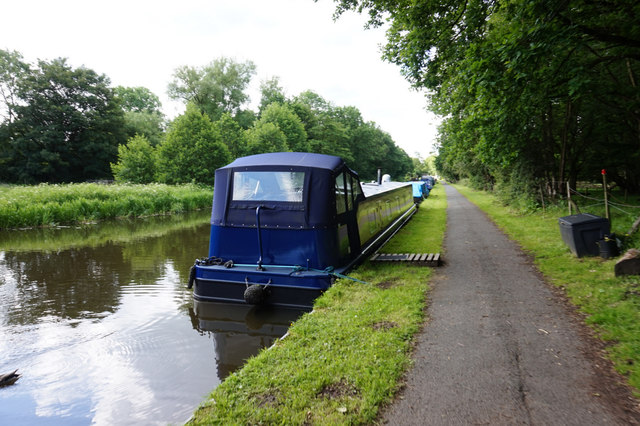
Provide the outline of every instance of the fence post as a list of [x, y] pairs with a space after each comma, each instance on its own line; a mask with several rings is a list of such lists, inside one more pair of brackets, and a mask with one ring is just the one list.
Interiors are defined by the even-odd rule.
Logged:
[[606, 175], [606, 170], [602, 168], [603, 184], [604, 195], [605, 211], [605, 215], [611, 224], [610, 214], [608, 202], [608, 193]]
[[568, 180], [566, 183], [567, 190], [567, 194], [568, 204], [569, 215], [572, 215], [572, 211], [571, 198], [570, 184]]

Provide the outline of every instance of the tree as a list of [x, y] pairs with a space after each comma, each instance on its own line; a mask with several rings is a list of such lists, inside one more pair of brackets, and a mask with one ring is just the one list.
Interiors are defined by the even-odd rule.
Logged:
[[118, 163], [111, 163], [111, 168], [116, 181], [121, 182], [141, 183], [142, 184], [154, 182], [156, 174], [157, 154], [154, 148], [146, 137], [141, 135], [137, 135], [129, 139], [126, 145], [122, 145], [118, 146]]
[[130, 87], [118, 86], [113, 90], [120, 101], [123, 109], [126, 111], [142, 113], [142, 112], [151, 113], [161, 113], [161, 109], [162, 105], [158, 96], [145, 87]]
[[293, 99], [291, 108], [301, 119], [308, 137], [309, 149], [312, 152], [339, 156], [349, 163], [353, 163], [353, 156], [349, 148], [349, 136], [346, 127], [333, 117], [334, 106], [319, 95], [311, 91], [306, 91], [301, 93]]
[[264, 80], [260, 85], [261, 98], [259, 108], [259, 112], [260, 114], [270, 105], [274, 103], [283, 104], [286, 102], [286, 96], [283, 89], [280, 85], [280, 81], [279, 77], [273, 77], [270, 79]]
[[125, 130], [129, 138], [139, 135], [143, 135], [148, 139], [152, 146], [156, 146], [161, 140], [164, 130], [164, 115], [161, 110], [161, 103], [159, 98], [147, 88], [143, 87], [129, 87], [117, 86], [114, 90], [115, 94], [121, 105], [124, 112], [125, 124]]
[[215, 60], [206, 66], [198, 68], [187, 66], [179, 67], [174, 73], [173, 78], [168, 87], [168, 93], [171, 98], [194, 104], [204, 113], [208, 114], [211, 119], [215, 121], [219, 119], [225, 111], [235, 116], [239, 111], [242, 105], [250, 99], [245, 92], [256, 70], [255, 64], [250, 61], [239, 63], [229, 58], [222, 57]]
[[428, 90], [434, 112], [446, 117], [440, 132], [439, 171], [458, 177], [468, 177], [480, 185], [505, 189], [512, 194], [525, 192], [536, 193], [543, 187], [550, 196], [564, 190], [564, 183], [592, 177], [602, 168], [608, 168], [618, 184], [630, 189], [640, 190], [640, 152], [637, 148], [640, 137], [640, 99], [637, 82], [640, 65], [640, 25], [635, 17], [639, 11], [637, 3], [630, 0], [616, 0], [608, 3], [579, 0], [556, 1], [542, 0], [499, 2], [492, 0], [419, 0], [412, 2], [385, 0], [337, 0], [337, 16], [349, 9], [369, 13], [369, 25], [380, 25], [386, 21], [390, 22], [384, 54], [385, 59], [400, 66], [403, 74], [416, 88]]
[[145, 136], [151, 144], [153, 146], [157, 146], [161, 141], [164, 135], [164, 116], [160, 113], [139, 112], [125, 111], [124, 114], [124, 131], [129, 138], [139, 135]]
[[110, 163], [116, 159], [118, 145], [125, 140], [123, 129], [123, 113], [115, 99], [107, 77], [84, 67], [73, 70], [64, 59], [56, 59], [50, 62], [38, 61], [38, 67], [19, 82], [17, 96], [20, 102], [14, 106], [15, 117], [6, 130], [8, 138], [10, 161], [7, 171], [12, 180], [29, 183], [38, 182], [63, 182], [110, 178]]
[[259, 122], [272, 123], [276, 125], [282, 132], [285, 136], [286, 140], [287, 150], [297, 152], [305, 152], [309, 151], [309, 145], [307, 141], [307, 134], [301, 120], [291, 108], [286, 105], [278, 103], [270, 103], [263, 111]]
[[363, 180], [375, 180], [377, 177], [377, 169], [382, 169], [385, 173], [389, 173], [387, 160], [389, 153], [389, 147], [384, 141], [384, 133], [372, 122], [367, 122], [354, 129], [351, 144], [352, 152], [357, 153], [357, 163], [353, 166]]
[[231, 159], [228, 148], [220, 139], [219, 133], [207, 115], [200, 112], [196, 105], [189, 104], [185, 113], [174, 120], [170, 127], [164, 140], [158, 147], [158, 177], [160, 181], [171, 184], [195, 182], [212, 185], [214, 181], [214, 174], [216, 169], [229, 163]]
[[10, 142], [11, 136], [9, 126], [15, 119], [14, 107], [20, 102], [17, 94], [18, 88], [18, 84], [30, 71], [28, 64], [24, 63], [22, 56], [19, 52], [13, 51], [7, 51], [0, 49], [0, 181], [7, 181], [15, 179], [10, 170], [12, 165], [13, 153], [13, 149]]
[[257, 119], [257, 114], [253, 111], [249, 109], [241, 109], [232, 117], [238, 124], [241, 128], [245, 130], [249, 128], [254, 124]]
[[221, 118], [221, 119], [214, 123], [214, 126], [219, 135], [219, 139], [225, 143], [230, 153], [232, 159], [234, 159], [245, 155], [247, 142], [245, 133], [241, 126], [233, 119], [229, 113], [224, 113]]
[[288, 150], [285, 134], [273, 123], [261, 121], [258, 121], [254, 126], [246, 131], [247, 146], [246, 151], [246, 155], [249, 155], [272, 152], [283, 152]]
[[0, 49], [0, 124], [13, 122], [15, 118], [14, 107], [20, 101], [17, 94], [19, 82], [25, 78], [30, 72], [29, 65], [23, 61], [22, 55], [16, 51], [7, 51]]

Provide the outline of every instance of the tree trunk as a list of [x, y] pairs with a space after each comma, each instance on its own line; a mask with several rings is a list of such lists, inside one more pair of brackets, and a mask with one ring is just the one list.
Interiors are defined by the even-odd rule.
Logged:
[[559, 178], [560, 184], [565, 180], [566, 176], [567, 151], [568, 147], [569, 134], [569, 130], [570, 122], [572, 114], [572, 104], [570, 99], [567, 100], [566, 109], [564, 123], [561, 135], [560, 161], [559, 166]]

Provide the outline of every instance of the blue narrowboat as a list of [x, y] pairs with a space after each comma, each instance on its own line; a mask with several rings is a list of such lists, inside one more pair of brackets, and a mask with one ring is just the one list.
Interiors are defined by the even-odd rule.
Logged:
[[413, 190], [413, 194], [414, 202], [418, 205], [425, 199], [429, 196], [429, 190], [426, 185], [425, 181], [414, 181], [411, 182]]
[[381, 182], [361, 184], [357, 175], [340, 157], [311, 153], [284, 152], [260, 154], [237, 159], [229, 165], [216, 170], [208, 258], [195, 260], [189, 280], [195, 300], [303, 307], [311, 307], [316, 297], [329, 288], [337, 276], [344, 274], [370, 254], [411, 217], [415, 210], [411, 183]]
[[430, 190], [434, 187], [436, 182], [434, 177], [432, 176], [427, 175], [423, 175], [421, 178], [422, 181], [425, 182], [427, 189]]

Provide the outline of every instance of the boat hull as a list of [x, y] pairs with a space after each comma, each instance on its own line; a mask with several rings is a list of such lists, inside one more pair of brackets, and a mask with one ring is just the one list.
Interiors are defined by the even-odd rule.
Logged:
[[259, 272], [255, 266], [234, 266], [229, 268], [219, 265], [197, 266], [193, 293], [195, 300], [225, 302], [244, 304], [254, 304], [251, 299], [247, 299], [247, 289], [252, 286], [261, 293], [260, 304], [298, 308], [307, 308], [313, 305], [314, 300], [318, 297], [332, 285], [334, 278], [329, 272], [305, 270], [294, 267], [278, 267], [268, 266]]

